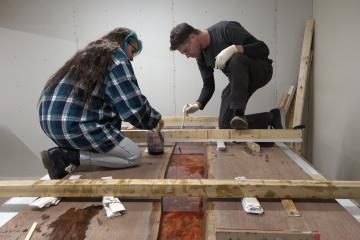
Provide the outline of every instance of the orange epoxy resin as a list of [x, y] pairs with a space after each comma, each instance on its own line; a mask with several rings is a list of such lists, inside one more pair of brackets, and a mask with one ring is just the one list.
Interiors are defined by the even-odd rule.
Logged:
[[[162, 210], [161, 221], [158, 240], [202, 240], [204, 237], [204, 232], [203, 228], [204, 224], [204, 202], [203, 198], [197, 197], [165, 197], [162, 202]], [[204, 178], [204, 154], [174, 154], [170, 162], [166, 177], [170, 179], [200, 179]]]

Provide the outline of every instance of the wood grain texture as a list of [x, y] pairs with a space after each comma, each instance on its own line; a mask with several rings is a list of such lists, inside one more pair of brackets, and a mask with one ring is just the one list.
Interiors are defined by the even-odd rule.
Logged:
[[[111, 218], [107, 218], [101, 203], [101, 198], [63, 198], [59, 205], [45, 209], [36, 209], [28, 208], [22, 211], [11, 220], [0, 228], [0, 239], [23, 239], [25, 236], [29, 227], [34, 222], [39, 222], [31, 240], [40, 239], [102, 239], [106, 240], [113, 239], [122, 239], [126, 240], [131, 239], [157, 239], [158, 228], [160, 217], [161, 206], [159, 201], [145, 201], [127, 200], [121, 199], [128, 213], [120, 217]], [[141, 178], [157, 178], [163, 176], [165, 169], [163, 166], [168, 160], [173, 150], [173, 147], [165, 147], [165, 155], [151, 156], [143, 152], [143, 159], [142, 164], [138, 167], [126, 169], [110, 169], [90, 167], [82, 167], [72, 174], [81, 174], [83, 178], [91, 178], [96, 179], [106, 176], [111, 176], [115, 179], [119, 179], [132, 177]]]
[[316, 232], [308, 232], [290, 231], [292, 230], [284, 231], [276, 231], [243, 230], [225, 230], [223, 231], [219, 230], [216, 234], [216, 240], [233, 240], [237, 239], [246, 240], [299, 240], [320, 240], [320, 233]]
[[[216, 220], [215, 213], [214, 208], [215, 210], [215, 205], [213, 201], [210, 201], [209, 198], [206, 202], [206, 212], [205, 219], [206, 217], [205, 226], [205, 235], [207, 240], [216, 240], [216, 226], [215, 224]], [[205, 146], [205, 151], [204, 158], [206, 166], [206, 175], [208, 179], [214, 179], [215, 177], [214, 169], [209, 160], [210, 158], [211, 160], [212, 155], [211, 148], [212, 148], [209, 144]]]
[[305, 180], [251, 179], [236, 180], [232, 179], [190, 179], [110, 179], [106, 180], [100, 179], [53, 180], [38, 180], [0, 181], [0, 196], [18, 196], [22, 197], [26, 196], [59, 197], [89, 197], [112, 196], [127, 197], [139, 199], [155, 199], [161, 197], [192, 197], [225, 198], [256, 197], [263, 198], [287, 198], [310, 199], [344, 199], [360, 197], [360, 181], [327, 181]]
[[[214, 202], [215, 223], [216, 229], [229, 230], [255, 230], [302, 231], [306, 230], [315, 231], [319, 231], [321, 235], [321, 239], [332, 240], [344, 239], [351, 240], [359, 239], [360, 233], [360, 225], [344, 208], [334, 201], [316, 201], [311, 202], [294, 200], [295, 204], [301, 215], [300, 217], [288, 217], [287, 213], [283, 207], [280, 201], [260, 200], [261, 204], [265, 211], [264, 215], [259, 216], [246, 214], [243, 210], [240, 200], [234, 199], [230, 201]], [[237, 176], [244, 176], [248, 178], [279, 179], [300, 179], [307, 180], [311, 179], [295, 162], [290, 159], [278, 147], [262, 148], [262, 156], [253, 156], [246, 151], [244, 145], [228, 145], [225, 153], [217, 152], [214, 146], [208, 146], [207, 150], [209, 157], [209, 170], [217, 179], [232, 179]]]
[[[227, 141], [260, 142], [302, 142], [302, 130], [278, 129], [250, 129], [244, 130], [222, 129], [163, 129], [162, 133], [166, 142], [206, 142], [219, 140], [223, 141]], [[129, 138], [136, 142], [146, 142], [146, 134], [147, 130], [123, 130], [122, 132]]]
[[287, 94], [287, 97], [285, 103], [283, 107], [283, 109], [285, 116], [287, 115], [291, 104], [293, 101], [293, 99], [295, 95], [295, 91], [294, 86], [291, 86]]
[[306, 91], [308, 79], [311, 63], [311, 52], [313, 36], [315, 22], [312, 18], [308, 20], [306, 20], [305, 25], [304, 37], [302, 50], [300, 64], [298, 83], [296, 93], [294, 113], [293, 126], [294, 127], [302, 124], [303, 117], [304, 103], [304, 99], [306, 95]]

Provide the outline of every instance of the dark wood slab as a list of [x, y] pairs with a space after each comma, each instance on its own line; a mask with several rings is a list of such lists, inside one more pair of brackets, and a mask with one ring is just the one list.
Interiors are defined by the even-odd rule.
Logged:
[[[63, 198], [59, 205], [44, 209], [40, 209], [28, 208], [22, 211], [11, 220], [0, 228], [0, 239], [24, 239], [28, 230], [35, 221], [38, 225], [31, 240], [38, 239], [107, 239], [156, 239], [160, 220], [161, 208], [160, 201], [156, 200], [152, 201], [139, 201], [126, 199], [122, 199], [123, 204], [127, 210], [127, 214], [119, 217], [107, 218], [101, 203], [101, 198]], [[168, 160], [172, 153], [174, 147], [165, 147], [165, 154], [161, 155], [153, 156], [143, 152], [143, 160], [141, 165], [137, 167], [125, 169], [111, 169], [88, 167], [82, 167], [78, 169], [72, 174], [80, 174], [84, 178], [96, 179], [106, 176], [111, 176], [114, 178], [163, 178]]]
[[[227, 229], [257, 230], [310, 231], [319, 231], [321, 235], [321, 239], [332, 240], [346, 239], [351, 240], [360, 239], [360, 223], [355, 220], [346, 210], [335, 201], [317, 202], [307, 202], [294, 200], [295, 204], [301, 215], [300, 217], [288, 217], [287, 213], [282, 205], [280, 200], [274, 201], [260, 200], [262, 206], [265, 212], [263, 215], [250, 215], [244, 212], [240, 200], [213, 202], [213, 210], [208, 211], [208, 216], [213, 214], [214, 220], [207, 224], [214, 224], [216, 229], [226, 230]], [[254, 155], [248, 152], [244, 144], [227, 145], [227, 152], [220, 152], [216, 151], [216, 146], [210, 144], [206, 150], [207, 158], [209, 169], [209, 178], [226, 179], [232, 179], [237, 176], [245, 176], [246, 178], [273, 179], [312, 179], [295, 162], [287, 157], [278, 147], [262, 148], [262, 152], [260, 156]]]

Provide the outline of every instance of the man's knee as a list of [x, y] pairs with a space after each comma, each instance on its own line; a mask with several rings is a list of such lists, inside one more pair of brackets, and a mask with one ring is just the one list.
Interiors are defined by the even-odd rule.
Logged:
[[238, 53], [236, 53], [230, 58], [228, 63], [230, 68], [238, 68], [242, 66], [247, 66], [249, 61], [249, 59], [246, 55]]

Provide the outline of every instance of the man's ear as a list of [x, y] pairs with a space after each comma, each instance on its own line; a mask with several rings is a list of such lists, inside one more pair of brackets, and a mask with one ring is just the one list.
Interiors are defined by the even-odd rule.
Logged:
[[197, 36], [193, 33], [191, 33], [188, 38], [192, 41], [194, 41], [195, 40]]

